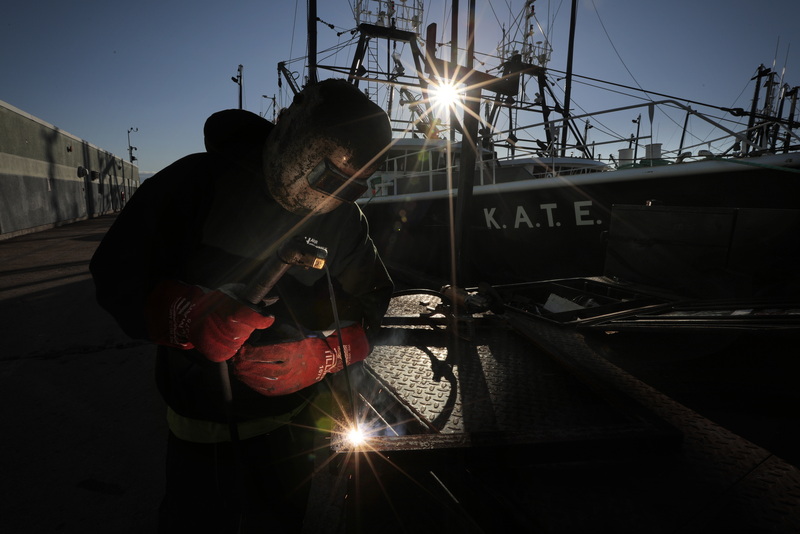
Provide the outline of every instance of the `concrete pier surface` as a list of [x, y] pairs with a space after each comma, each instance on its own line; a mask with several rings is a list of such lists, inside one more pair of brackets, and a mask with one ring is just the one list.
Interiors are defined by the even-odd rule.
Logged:
[[[88, 269], [90, 258], [115, 216], [110, 215], [0, 242], [0, 404], [2, 408], [3, 438], [0, 442], [0, 533], [134, 533], [155, 531], [157, 510], [164, 488], [163, 471], [166, 438], [165, 407], [156, 390], [153, 378], [154, 349], [149, 343], [130, 340], [95, 301], [93, 284]], [[704, 417], [747, 441], [745, 445], [793, 474], [800, 462], [800, 393], [796, 385], [800, 363], [796, 357], [797, 335], [762, 340], [759, 336], [742, 336], [716, 348], [697, 342], [670, 347], [643, 339], [631, 348], [618, 343], [612, 351], [597, 349], [610, 362], [687, 408], [689, 426]], [[794, 512], [800, 495], [790, 492], [783, 504]], [[686, 440], [691, 446], [694, 434], [685, 430]], [[787, 525], [800, 520], [792, 514]]]
[[94, 287], [88, 269], [90, 258], [115, 216], [106, 216], [0, 242], [0, 328], [3, 336], [0, 351], [0, 392], [4, 438], [0, 440], [0, 531], [8, 533], [126, 533], [155, 531], [157, 508], [163, 493], [163, 462], [166, 440], [165, 408], [155, 388], [153, 377], [154, 347], [130, 340], [95, 302]]

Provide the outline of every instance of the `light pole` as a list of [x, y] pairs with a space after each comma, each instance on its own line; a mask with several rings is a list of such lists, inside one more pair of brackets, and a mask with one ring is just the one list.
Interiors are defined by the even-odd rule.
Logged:
[[133, 163], [137, 158], [133, 155], [133, 151], [137, 150], [137, 147], [131, 145], [131, 143], [130, 136], [131, 132], [138, 132], [138, 128], [131, 127], [128, 131], [128, 143], [129, 159], [130, 163]]
[[243, 109], [242, 94], [242, 85], [243, 69], [243, 65], [238, 65], [237, 77], [231, 77], [231, 80], [236, 83], [237, 83], [238, 87], [238, 92], [239, 110]]

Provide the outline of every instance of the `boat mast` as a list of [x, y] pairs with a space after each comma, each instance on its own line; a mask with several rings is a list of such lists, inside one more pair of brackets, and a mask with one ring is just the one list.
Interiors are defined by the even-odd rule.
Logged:
[[[783, 84], [779, 90], [778, 103], [775, 117], [778, 121], [782, 121], [784, 106], [786, 99], [786, 93], [788, 92], [789, 88], [788, 84]], [[774, 132], [771, 136], [771, 140], [770, 151], [775, 152], [777, 144], [779, 140], [779, 132], [777, 124], [773, 128]]]
[[792, 130], [798, 125], [794, 120], [797, 108], [797, 102], [798, 90], [800, 87], [795, 86], [785, 92], [785, 97], [791, 98], [790, 105], [790, 110], [788, 116], [788, 123], [787, 130], [785, 134], [784, 145], [784, 151], [788, 152], [790, 149]]
[[317, 82], [317, 35], [316, 31], [317, 11], [317, 7], [316, 0], [308, 0], [307, 7], [308, 15], [307, 13], [308, 55], [308, 83], [313, 84]]
[[754, 131], [756, 118], [760, 97], [761, 80], [773, 72], [762, 64], [758, 68], [756, 75], [751, 80], [756, 80], [747, 130], [747, 146], [743, 149], [743, 154], [748, 154], [753, 146], [758, 143], [758, 133]]
[[568, 49], [567, 67], [565, 89], [565, 94], [563, 108], [563, 119], [561, 147], [561, 156], [565, 158], [568, 133], [572, 79], [574, 44], [577, 4], [577, 0], [572, 0], [571, 9], [570, 28]]
[[[466, 272], [470, 252], [467, 248], [469, 241], [467, 233], [468, 227], [467, 216], [470, 206], [474, 184], [475, 166], [477, 159], [477, 138], [478, 134], [481, 92], [480, 84], [472, 82], [468, 84], [465, 107], [463, 114], [463, 127], [461, 147], [461, 155], [456, 215], [456, 222], [455, 235], [456, 239], [457, 267], [455, 284], [458, 284]], [[469, 72], [474, 68], [475, 43], [475, 0], [470, 0], [468, 17], [466, 67]]]

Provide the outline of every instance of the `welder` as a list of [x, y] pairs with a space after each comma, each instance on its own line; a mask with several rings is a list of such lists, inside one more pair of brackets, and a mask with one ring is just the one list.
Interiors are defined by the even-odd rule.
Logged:
[[[301, 528], [313, 455], [314, 404], [325, 377], [367, 357], [392, 293], [392, 283], [368, 234], [367, 222], [354, 200], [366, 190], [366, 181], [382, 162], [392, 136], [387, 114], [344, 80], [329, 80], [304, 87], [274, 124], [245, 110], [226, 110], [210, 116], [204, 127], [206, 151], [182, 158], [142, 183], [101, 242], [90, 264], [99, 303], [110, 312], [129, 336], [157, 343], [156, 382], [167, 405], [168, 437], [166, 471], [166, 494], [159, 510], [159, 532], [294, 532]], [[326, 251], [325, 270], [290, 266], [264, 301], [254, 305], [242, 299], [242, 292], [288, 241], [299, 238]], [[220, 365], [228, 377], [220, 379]]]

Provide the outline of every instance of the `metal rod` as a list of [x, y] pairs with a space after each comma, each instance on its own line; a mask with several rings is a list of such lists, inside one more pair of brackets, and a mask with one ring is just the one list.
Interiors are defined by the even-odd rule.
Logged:
[[399, 437], [399, 434], [393, 427], [378, 411], [362, 394], [359, 394], [361, 401], [379, 418], [386, 428], [390, 429], [394, 435]]
[[349, 370], [345, 355], [341, 332], [340, 322], [338, 312], [333, 285], [328, 265], [326, 263], [325, 268], [329, 289], [329, 293], [337, 336], [339, 344], [340, 356], [342, 360], [343, 369], [347, 391], [351, 404], [352, 418], [353, 424], [356, 425], [358, 420], [357, 415], [357, 408], [354, 393], [350, 379]]

